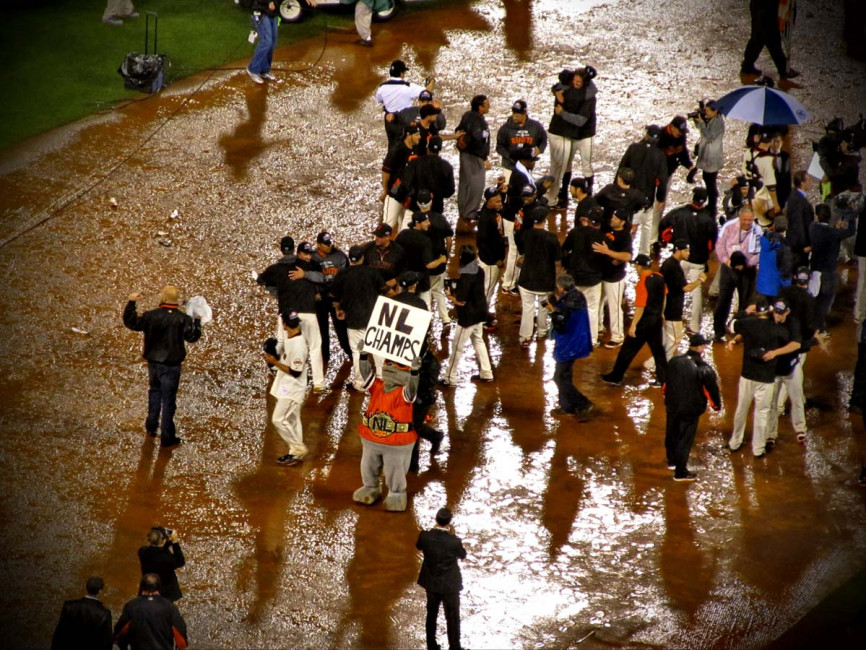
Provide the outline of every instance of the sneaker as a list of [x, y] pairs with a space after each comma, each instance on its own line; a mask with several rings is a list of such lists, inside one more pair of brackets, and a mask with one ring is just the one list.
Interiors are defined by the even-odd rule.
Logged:
[[519, 296], [519, 291], [518, 289], [513, 287], [514, 288], [502, 288], [502, 293], [512, 296]]
[[109, 17], [103, 19], [103, 22], [110, 25], [115, 26], [121, 26], [123, 25], [123, 21], [117, 18]]
[[754, 457], [755, 459], [759, 459], [764, 458], [767, 454], [766, 448], [765, 451], [762, 452], [758, 454], [755, 454]]
[[131, 12], [131, 13], [124, 16], [126, 18], [134, 19], [139, 17], [139, 13], [135, 11]]
[[806, 432], [797, 432], [797, 435], [796, 433], [798, 443], [805, 443], [806, 437]]
[[674, 474], [674, 481], [683, 482], [692, 482], [696, 480], [698, 476], [693, 472], [687, 471], [681, 474]]
[[776, 443], [775, 439], [768, 439], [765, 443], [765, 453], [770, 453], [774, 448]]
[[663, 386], [663, 383], [657, 379], [654, 380], [649, 383], [650, 388], [651, 387], [660, 388]]
[[608, 384], [616, 386], [622, 386], [622, 380], [617, 380], [613, 378], [611, 374], [604, 374], [600, 376], [603, 381]]
[[676, 467], [675, 463], [669, 462], [667, 464], [667, 469], [670, 470], [675, 470], [676, 468]]
[[325, 393], [328, 392], [328, 387], [324, 385], [316, 385], [318, 386], [314, 386], [312, 390], [313, 394], [320, 395]]
[[608, 341], [603, 344], [605, 348], [612, 349], [618, 348], [618, 347], [622, 346], [623, 342], [624, 341], [615, 341], [611, 340], [609, 341]]
[[494, 383], [494, 378], [492, 377], [486, 378], [479, 375], [473, 375], [469, 378], [472, 382], [481, 383]]
[[278, 80], [276, 77], [269, 72], [267, 72], [260, 75], [263, 80], [277, 82]]
[[259, 84], [264, 84], [264, 79], [258, 74], [253, 72], [247, 67], [246, 71], [249, 76], [254, 83]]
[[289, 454], [285, 454], [287, 455], [282, 456], [277, 459], [277, 463], [284, 466], [289, 466], [296, 465], [302, 462], [304, 456], [300, 456]]
[[363, 47], [372, 48], [373, 44], [371, 39], [367, 39], [359, 38], [354, 41], [355, 44]]
[[442, 379], [438, 381], [438, 386], [442, 388], [453, 388], [456, 386], [447, 380], [443, 379]]

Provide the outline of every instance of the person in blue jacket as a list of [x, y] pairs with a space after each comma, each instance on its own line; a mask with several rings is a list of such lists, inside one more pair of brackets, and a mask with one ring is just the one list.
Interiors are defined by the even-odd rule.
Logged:
[[558, 416], [571, 415], [585, 420], [589, 417], [594, 406], [592, 402], [578, 390], [573, 381], [573, 365], [576, 360], [588, 356], [593, 349], [586, 298], [576, 287], [572, 275], [564, 274], [556, 278], [555, 294], [548, 299], [545, 306], [551, 313], [551, 321], [555, 344], [553, 356], [556, 363], [553, 378], [559, 392], [559, 407], [552, 410], [552, 414]]

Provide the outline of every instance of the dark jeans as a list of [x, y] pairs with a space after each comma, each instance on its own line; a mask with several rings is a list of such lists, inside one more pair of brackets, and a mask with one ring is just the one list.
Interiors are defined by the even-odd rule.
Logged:
[[688, 459], [695, 437], [698, 425], [699, 416], [678, 416], [666, 411], [666, 426], [665, 445], [668, 465], [675, 465], [675, 475], [682, 476], [687, 470]]
[[[777, 13], [763, 9], [769, 4], [764, 0], [750, 0], [751, 26], [750, 38], [745, 49], [742, 66], [747, 67], [754, 66], [762, 50], [766, 45], [780, 76], [785, 76], [787, 69], [787, 59], [782, 47], [781, 34], [779, 29]], [[768, 3], [776, 7], [778, 12], [778, 3]]]
[[717, 180], [718, 172], [711, 173], [706, 171], [702, 171], [702, 176], [707, 192], [707, 204], [711, 211], [712, 218], [715, 218], [717, 214], [719, 194], [717, 184]]
[[168, 444], [176, 438], [174, 419], [176, 408], [176, 399], [181, 371], [181, 365], [170, 365], [148, 362], [149, 381], [148, 404], [148, 413], [145, 426], [148, 433], [154, 434], [159, 426], [162, 444]]
[[656, 365], [656, 379], [664, 384], [666, 380], [666, 373], [667, 363], [663, 341], [663, 321], [659, 318], [650, 323], [645, 323], [644, 318], [639, 323], [634, 337], [627, 335], [617, 357], [613, 368], [609, 375], [614, 381], [621, 381], [626, 371], [634, 358], [646, 343], [650, 348]]
[[328, 320], [330, 315], [340, 347], [347, 356], [351, 358], [352, 354], [348, 339], [346, 320], [338, 320], [331, 298], [323, 298], [321, 301], [316, 303], [316, 314], [322, 342], [322, 352], [323, 360], [328, 361], [330, 358], [330, 344], [329, 325]]
[[815, 296], [819, 314], [820, 330], [826, 330], [826, 319], [831, 309], [836, 296], [838, 277], [836, 271], [830, 272], [822, 272], [819, 293]]
[[559, 408], [566, 412], [573, 413], [587, 408], [593, 404], [588, 398], [577, 389], [573, 382], [573, 367], [575, 360], [556, 362], [553, 380], [557, 387], [559, 392]]
[[714, 314], [714, 333], [716, 337], [726, 335], [727, 323], [730, 313], [734, 292], [737, 292], [741, 311], [745, 308], [753, 292], [755, 284], [756, 270], [750, 267], [738, 271], [725, 264], [720, 264], [719, 269], [720, 276], [719, 293]]
[[460, 625], [459, 602], [459, 592], [443, 594], [427, 591], [426, 637], [428, 650], [435, 650], [439, 647], [436, 641], [436, 633], [437, 621], [440, 603], [444, 606], [448, 640], [450, 650], [458, 650], [460, 646]]

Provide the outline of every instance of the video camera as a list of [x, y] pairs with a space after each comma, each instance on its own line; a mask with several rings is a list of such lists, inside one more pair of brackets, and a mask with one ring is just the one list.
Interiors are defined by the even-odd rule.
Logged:
[[708, 118], [705, 111], [706, 107], [706, 100], [702, 99], [698, 101], [698, 109], [699, 110], [687, 113], [687, 118], [694, 120], [700, 118], [706, 122]]

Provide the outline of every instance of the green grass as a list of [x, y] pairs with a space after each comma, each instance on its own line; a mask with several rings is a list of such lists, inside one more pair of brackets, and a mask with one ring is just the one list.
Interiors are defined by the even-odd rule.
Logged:
[[[143, 97], [141, 93], [125, 89], [117, 69], [129, 51], [144, 51], [145, 10], [159, 13], [159, 52], [168, 54], [171, 59], [168, 81], [252, 55], [252, 47], [246, 40], [249, 30], [249, 13], [229, 0], [141, 0], [135, 4], [142, 17], [126, 21], [121, 28], [101, 23], [106, 0], [30, 0], [18, 3], [19, 9], [4, 9], [0, 14], [0, 54], [4, 63], [0, 71], [3, 100], [0, 104], [0, 150], [27, 138], [107, 108], [115, 102]], [[309, 15], [299, 25], [281, 25], [278, 45], [316, 34], [323, 29], [326, 21], [331, 27], [351, 24], [352, 18], [344, 12]]]

